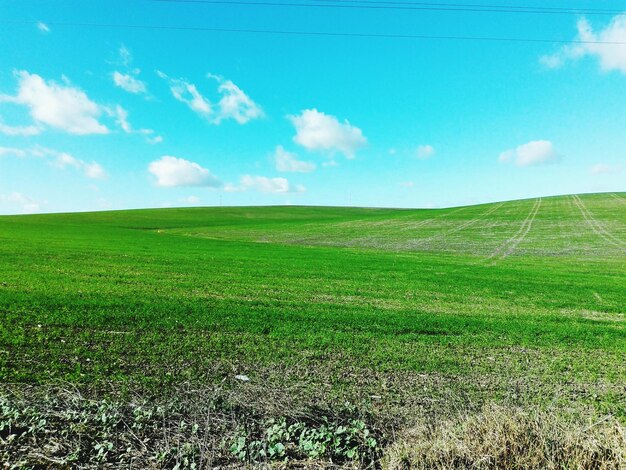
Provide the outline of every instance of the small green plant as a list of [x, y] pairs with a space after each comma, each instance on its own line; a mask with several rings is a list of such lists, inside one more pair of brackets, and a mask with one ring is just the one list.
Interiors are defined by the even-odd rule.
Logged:
[[371, 433], [364, 421], [357, 419], [352, 419], [342, 425], [332, 421], [327, 418], [323, 418], [321, 423], [313, 424], [301, 421], [297, 421], [290, 423], [284, 418], [269, 420], [257, 439], [252, 437], [252, 433], [247, 434], [243, 433], [237, 435], [230, 448], [232, 454], [239, 459], [248, 461], [302, 459], [330, 459], [336, 462], [355, 460], [359, 460], [365, 463], [372, 463], [380, 452], [377, 439]]

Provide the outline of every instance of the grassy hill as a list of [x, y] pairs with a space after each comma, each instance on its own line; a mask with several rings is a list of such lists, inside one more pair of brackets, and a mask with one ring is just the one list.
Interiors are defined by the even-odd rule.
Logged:
[[[426, 420], [441, 422], [491, 406], [579, 416], [611, 416], [626, 423], [626, 193], [541, 198], [447, 209], [418, 210], [306, 207], [184, 208], [0, 217], [0, 380], [6, 401], [17, 409], [42, 390], [75, 388], [88, 400], [159, 403], [182, 397], [197, 405], [199, 394], [231, 425], [215, 429], [204, 423], [213, 450], [243, 435], [245, 456], [236, 450], [215, 452], [250, 461], [255, 456], [252, 436], [268, 440], [265, 424], [269, 418], [313, 424], [323, 415], [329, 422], [362, 421], [378, 439], [371, 462], [378, 461], [382, 447], [397, 441], [393, 436]], [[180, 447], [156, 466], [182, 460]], [[120, 456], [111, 448], [102, 459]], [[361, 465], [367, 453], [360, 449]]]

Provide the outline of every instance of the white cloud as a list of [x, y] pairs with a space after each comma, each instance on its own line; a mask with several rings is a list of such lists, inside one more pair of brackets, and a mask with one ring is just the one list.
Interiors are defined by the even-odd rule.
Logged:
[[182, 199], [179, 201], [182, 203], [190, 205], [199, 205], [201, 202], [200, 198], [192, 195]]
[[280, 145], [275, 148], [274, 159], [277, 170], [283, 172], [298, 172], [305, 173], [314, 171], [316, 167], [313, 163], [298, 160], [296, 154], [287, 151]]
[[63, 152], [56, 155], [56, 158], [54, 164], [56, 166], [63, 169], [67, 166], [70, 166], [76, 168], [80, 168], [80, 161], [69, 154]]
[[280, 177], [271, 178], [262, 176], [243, 175], [240, 180], [240, 185], [238, 186], [231, 184], [225, 185], [225, 190], [233, 192], [238, 191], [254, 190], [265, 193], [277, 193], [279, 194], [303, 192], [307, 189], [301, 185], [292, 185], [286, 178]]
[[99, 118], [102, 114], [116, 118], [117, 124], [127, 133], [134, 133], [150, 135], [155, 132], [150, 129], [133, 130], [128, 121], [128, 112], [118, 105], [114, 107], [100, 105], [91, 100], [83, 91], [66, 83], [62, 84], [44, 80], [41, 76], [24, 71], [20, 71], [15, 73], [18, 80], [18, 91], [16, 95], [0, 95], [0, 103], [7, 102], [23, 105], [30, 109], [30, 115], [36, 123], [26, 126], [9, 126], [0, 122], [0, 133], [11, 135], [30, 136], [38, 134], [47, 126], [73, 134], [81, 135], [90, 134], [106, 134], [110, 132], [109, 128], [99, 122]]
[[429, 145], [420, 145], [417, 147], [416, 154], [417, 158], [422, 159], [427, 159], [434, 155], [435, 154], [435, 150], [433, 146]]
[[219, 113], [215, 120], [218, 124], [221, 120], [231, 118], [235, 120], [240, 124], [244, 124], [253, 119], [258, 118], [263, 116], [263, 111], [248, 95], [230, 80], [225, 80], [221, 77], [209, 74], [208, 77], [217, 80], [219, 84], [218, 91], [222, 96], [218, 103], [219, 107]]
[[107, 177], [107, 173], [106, 172], [101, 165], [95, 162], [88, 163], [82, 162], [82, 168], [85, 174], [88, 178], [97, 179], [103, 179]]
[[24, 157], [28, 154], [25, 150], [17, 148], [4, 147], [0, 147], [0, 157], [3, 156], [11, 156]]
[[157, 136], [151, 137], [155, 132], [151, 129], [139, 129], [135, 130], [130, 123], [128, 119], [128, 112], [121, 106], [117, 105], [114, 110], [108, 110], [109, 114], [115, 116], [117, 125], [126, 133], [131, 134], [138, 134], [145, 135], [148, 143], [153, 144], [159, 143], [163, 140], [161, 136]]
[[67, 153], [44, 147], [36, 146], [36, 147], [25, 149], [0, 147], [0, 156], [6, 155], [16, 156], [22, 158], [28, 156], [46, 159], [54, 166], [58, 168], [63, 169], [70, 167], [80, 171], [89, 178], [96, 179], [105, 179], [107, 174], [103, 167], [96, 162], [86, 162]]
[[31, 136], [39, 134], [43, 128], [34, 125], [22, 126], [8, 126], [0, 122], [0, 133], [11, 136]]
[[41, 21], [38, 21], [36, 24], [37, 29], [41, 32], [45, 34], [50, 32], [50, 30], [49, 26], [45, 23]]
[[111, 209], [112, 207], [112, 205], [110, 201], [105, 198], [98, 198], [97, 203], [99, 208], [104, 209]]
[[105, 134], [109, 132], [108, 128], [99, 122], [98, 119], [104, 109], [94, 102], [80, 89], [69, 85], [61, 85], [51, 81], [45, 81], [41, 76], [24, 71], [17, 71], [16, 75], [19, 82], [17, 96], [0, 95], [0, 102], [10, 102], [27, 106], [33, 119], [38, 123], [73, 134], [83, 135], [88, 134]]
[[[585, 45], [575, 42], [562, 47], [555, 54], [541, 56], [540, 62], [550, 68], [556, 68], [564, 65], [567, 61], [576, 60], [585, 56], [595, 56], [599, 61], [601, 69], [605, 71], [619, 70], [626, 75], [626, 47], [622, 44], [626, 42], [626, 13], [615, 16], [603, 29], [595, 32], [587, 19], [583, 18], [578, 21], [577, 26], [578, 34], [575, 41], [584, 41]], [[599, 44], [601, 43], [614, 43], [612, 44]]]
[[156, 71], [159, 76], [168, 82], [171, 92], [176, 99], [184, 103], [193, 111], [213, 124], [220, 124], [222, 120], [233, 119], [240, 124], [244, 124], [252, 120], [263, 116], [263, 112], [260, 106], [253, 101], [247, 94], [231, 81], [210, 73], [206, 76], [218, 82], [217, 92], [222, 96], [215, 107], [208, 98], [201, 94], [196, 85], [185, 80], [171, 78], [162, 72]]
[[300, 115], [288, 116], [296, 130], [296, 134], [292, 140], [309, 150], [339, 151], [349, 158], [353, 158], [356, 151], [367, 143], [367, 139], [363, 135], [361, 129], [353, 126], [346, 120], [342, 123], [334, 116], [317, 111], [317, 109], [308, 109], [302, 111]]
[[566, 55], [569, 56], [569, 53], [566, 53], [566, 51], [569, 46], [566, 46], [558, 52], [550, 55], [544, 55], [539, 58], [539, 62], [547, 68], [554, 69], [558, 68], [562, 66], [566, 60]]
[[119, 50], [119, 54], [121, 62], [121, 63], [124, 67], [128, 67], [131, 64], [132, 60], [132, 54], [130, 51], [125, 45], [121, 45]]
[[122, 130], [127, 133], [132, 133], [133, 131], [132, 127], [128, 121], [128, 113], [125, 109], [118, 105], [113, 113], [116, 117], [117, 123]]
[[87, 162], [77, 158], [65, 152], [59, 152], [55, 150], [46, 148], [39, 147], [31, 151], [34, 155], [44, 157], [54, 157], [52, 164], [57, 167], [63, 169], [70, 167], [74, 168], [82, 172], [87, 177], [91, 179], [105, 179], [107, 174], [103, 167], [98, 162]]
[[415, 185], [415, 183], [411, 181], [405, 181], [407, 182], [402, 182], [398, 184], [402, 187], [409, 188], [413, 188]]
[[213, 110], [211, 104], [197, 89], [195, 85], [184, 80], [171, 78], [162, 72], [157, 71], [157, 74], [162, 78], [168, 82], [171, 91], [175, 99], [186, 104], [192, 111], [205, 118], [209, 117], [213, 114]]
[[41, 207], [40, 203], [25, 195], [19, 192], [14, 192], [7, 195], [0, 194], [0, 202], [4, 202], [13, 205], [17, 204], [20, 208], [20, 211], [24, 213], [33, 213], [39, 211]]
[[132, 126], [128, 120], [128, 112], [121, 106], [117, 105], [114, 110], [110, 113], [116, 117], [116, 121], [120, 128], [126, 133], [132, 134], [133, 133], [148, 135], [155, 133], [152, 129], [141, 129], [135, 130]]
[[620, 165], [611, 165], [600, 163], [592, 166], [589, 170], [591, 174], [595, 175], [602, 174], [617, 174], [623, 172], [623, 167]]
[[172, 156], [164, 156], [159, 159], [154, 161], [149, 164], [148, 171], [157, 178], [156, 185], [164, 187], [189, 186], [194, 186], [217, 187], [221, 186], [220, 180], [207, 169], [194, 162]]
[[147, 94], [147, 87], [145, 83], [138, 78], [141, 69], [136, 68], [131, 70], [129, 67], [132, 61], [132, 55], [129, 49], [122, 45], [119, 50], [120, 61], [116, 64], [123, 66], [126, 70], [126, 72], [122, 72], [117, 70], [113, 72], [111, 76], [113, 81], [116, 86], [132, 94]]
[[113, 71], [112, 78], [115, 85], [130, 93], [136, 94], [145, 93], [148, 91], [144, 82], [138, 79], [129, 73], [125, 74], [118, 71]]
[[517, 166], [523, 167], [548, 163], [558, 160], [559, 156], [555, 150], [552, 142], [545, 140], [540, 140], [536, 141], [532, 141], [501, 153], [499, 157], [499, 161], [504, 162], [509, 162], [513, 161]]

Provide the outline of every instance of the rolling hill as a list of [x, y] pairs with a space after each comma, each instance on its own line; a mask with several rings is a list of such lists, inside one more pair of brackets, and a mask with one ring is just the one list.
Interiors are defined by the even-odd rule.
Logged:
[[[207, 442], [234, 439], [244, 428], [244, 456], [227, 446], [216, 454], [253, 461], [252, 434], [262, 436], [265, 419], [360, 419], [370, 427], [381, 448], [394, 442], [393, 436], [427, 417], [434, 422], [493, 406], [579, 416], [610, 417], [626, 422], [626, 193], [550, 197], [444, 209], [407, 210], [323, 207], [232, 207], [161, 209], [0, 217], [0, 380], [5, 400], [28, 404], [27, 397], [63, 384], [94, 400], [166, 402], [174, 397], [201, 397], [206, 404], [219, 395], [222, 415], [234, 417], [227, 427], [206, 427]], [[379, 453], [369, 463], [378, 465]]]

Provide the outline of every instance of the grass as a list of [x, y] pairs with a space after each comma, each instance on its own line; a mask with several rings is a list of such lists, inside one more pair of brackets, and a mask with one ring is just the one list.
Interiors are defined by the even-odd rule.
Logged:
[[[310, 207], [199, 208], [0, 217], [0, 380], [11, 393], [24, 385], [41, 388], [66, 384], [95, 399], [114, 396], [128, 402], [133, 395], [156, 401], [179, 395], [181, 385], [197, 390], [228, 390], [228, 402], [260, 420], [319, 415], [339, 420], [347, 402], [354, 417], [379, 430], [379, 440], [391, 442], [396, 431], [407, 429], [424, 419], [449, 419], [459, 412], [478, 412], [490, 404], [534, 410], [614, 417], [626, 423], [626, 339], [624, 318], [626, 299], [626, 193], [554, 197], [438, 210], [405, 210]], [[246, 383], [234, 378], [241, 373], [251, 378]]]
[[621, 425], [611, 418], [598, 421], [568, 421], [556, 419], [554, 415], [539, 412], [529, 413], [515, 409], [489, 406], [479, 413], [440, 423], [433, 429], [426, 425], [411, 429], [390, 448], [385, 459], [385, 466], [389, 468], [408, 468], [429, 470], [510, 468], [531, 470], [584, 469], [595, 468], [599, 469], [622, 468], [626, 465], [626, 433]]

